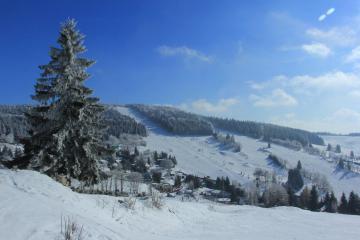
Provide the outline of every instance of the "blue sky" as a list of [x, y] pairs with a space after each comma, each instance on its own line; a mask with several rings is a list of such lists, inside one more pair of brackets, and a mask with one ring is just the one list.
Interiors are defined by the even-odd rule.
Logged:
[[204, 1], [105, 1], [32, 1], [0, 0], [0, 26], [2, 30], [0, 42], [1, 89], [0, 104], [29, 103], [35, 81], [40, 72], [36, 66], [49, 62], [49, 47], [56, 44], [60, 22], [69, 17], [75, 18], [81, 31], [87, 36], [85, 43], [89, 50], [85, 55], [98, 61], [90, 70], [92, 77], [87, 83], [105, 103], [141, 103], [174, 105], [189, 111], [205, 114], [268, 122], [317, 131], [346, 132], [360, 131], [360, 2], [347, 0], [331, 1]]

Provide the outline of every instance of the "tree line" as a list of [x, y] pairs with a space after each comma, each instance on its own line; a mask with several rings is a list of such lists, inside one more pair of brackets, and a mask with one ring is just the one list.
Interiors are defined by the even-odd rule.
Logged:
[[242, 135], [258, 139], [261, 138], [265, 141], [269, 142], [273, 139], [279, 139], [283, 140], [296, 141], [302, 144], [302, 146], [306, 146], [310, 144], [324, 145], [324, 141], [321, 137], [314, 133], [303, 130], [286, 127], [279, 126], [272, 124], [261, 123], [250, 121], [242, 121], [233, 119], [213, 117], [207, 117], [206, 119], [212, 123], [214, 127]]
[[[26, 116], [27, 112], [33, 107], [29, 105], [0, 105], [0, 142], [17, 143], [24, 138], [29, 137], [29, 132], [31, 127]], [[146, 136], [147, 132], [146, 127], [142, 124], [136, 121], [132, 118], [126, 115], [124, 115], [109, 106], [105, 106], [105, 109], [101, 116], [103, 122], [106, 126], [105, 134], [105, 138], [107, 138], [111, 135], [117, 137], [124, 133], [131, 134], [135, 134], [141, 136]]]
[[131, 108], [147, 117], [151, 120], [158, 124], [163, 128], [172, 133], [183, 135], [211, 135], [213, 132], [213, 128], [211, 124], [202, 117], [198, 115], [190, 113], [177, 109], [173, 107], [165, 106], [144, 105], [140, 104], [136, 104], [134, 105], [127, 105]]

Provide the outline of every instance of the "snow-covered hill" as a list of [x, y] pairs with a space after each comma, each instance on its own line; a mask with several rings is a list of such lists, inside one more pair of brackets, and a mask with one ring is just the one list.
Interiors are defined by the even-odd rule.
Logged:
[[337, 144], [341, 144], [340, 145], [343, 153], [350, 155], [350, 151], [355, 151], [353, 152], [357, 155], [360, 155], [360, 136], [337, 136], [325, 135], [321, 137], [326, 141], [324, 142], [329, 143], [335, 147]]
[[117, 202], [118, 198], [106, 196], [77, 194], [46, 176], [32, 171], [22, 171], [0, 170], [0, 240], [29, 240], [60, 239], [61, 217], [70, 217], [83, 227], [83, 240], [99, 240], [154, 239], [158, 240], [165, 239], [197, 240], [226, 239], [232, 240], [239, 239], [272, 239], [276, 240], [287, 239], [328, 239], [357, 239], [360, 226], [360, 217], [356, 216], [322, 213], [316, 213], [295, 208], [283, 207], [267, 209], [249, 206], [239, 206], [215, 205], [209, 202], [182, 202], [176, 199], [166, 199], [163, 209], [150, 208], [145, 201], [137, 201], [134, 210], [128, 210]]
[[242, 153], [236, 153], [219, 148], [217, 144], [214, 144], [210, 136], [182, 136], [174, 135], [165, 131], [145, 117], [127, 107], [119, 106], [115, 108], [123, 114], [130, 116], [142, 123], [148, 128], [149, 136], [143, 139], [147, 142], [146, 148], [153, 150], [165, 151], [175, 155], [178, 161], [178, 168], [184, 172], [196, 174], [202, 176], [210, 176], [214, 178], [224, 176], [228, 176], [231, 180], [235, 180], [244, 183], [252, 179], [255, 168], [261, 168], [277, 172], [285, 181], [287, 177], [287, 172], [277, 169], [270, 165], [267, 159], [269, 153], [273, 153], [279, 157], [288, 161], [290, 167], [295, 167], [299, 159], [304, 168], [309, 171], [315, 173], [319, 173], [320, 177], [325, 176], [328, 180], [338, 197], [344, 192], [348, 194], [351, 191], [360, 192], [360, 175], [350, 174], [344, 171], [335, 171], [336, 168], [335, 163], [329, 162], [317, 156], [311, 155], [303, 151], [297, 151], [274, 144], [267, 150], [267, 144], [261, 141], [247, 137], [234, 134], [236, 141], [240, 142], [242, 146]]

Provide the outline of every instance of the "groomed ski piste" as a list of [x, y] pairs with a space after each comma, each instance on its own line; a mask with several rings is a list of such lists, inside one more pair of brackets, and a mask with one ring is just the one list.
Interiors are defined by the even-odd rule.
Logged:
[[357, 239], [359, 235], [360, 221], [359, 216], [312, 212], [290, 207], [262, 208], [250, 206], [228, 205], [215, 204], [211, 202], [201, 201], [183, 202], [177, 199], [166, 199], [161, 209], [151, 207], [146, 200], [138, 200], [134, 209], [128, 209], [118, 203], [119, 198], [101, 195], [90, 195], [75, 193], [45, 175], [33, 171], [25, 170], [18, 171], [1, 169], [0, 174], [0, 240], [29, 240], [64, 239], [61, 234], [61, 218], [69, 218], [82, 227], [82, 235], [84, 240], [135, 240], [142, 239], [167, 240], [171, 239], [188, 240], [211, 240], [226, 239], [230, 240], [241, 239], [253, 240], [272, 239], [276, 240], [305, 239], [320, 240]]
[[[116, 106], [115, 108], [121, 113], [129, 116], [142, 123], [147, 127], [149, 135], [143, 139], [148, 143], [143, 149], [147, 149], [161, 151], [165, 151], [176, 156], [178, 163], [177, 168], [182, 171], [189, 174], [195, 174], [199, 176], [209, 176], [213, 178], [228, 176], [232, 181], [236, 181], [245, 184], [253, 180], [253, 174], [256, 168], [265, 169], [271, 171], [275, 171], [285, 182], [287, 178], [287, 171], [281, 170], [271, 165], [267, 159], [269, 154], [272, 153], [288, 162], [288, 168], [296, 167], [297, 162], [300, 160], [304, 169], [310, 172], [319, 174], [326, 177], [336, 195], [339, 199], [343, 191], [348, 195], [350, 191], [360, 192], [360, 175], [350, 173], [344, 170], [340, 170], [336, 169], [335, 163], [325, 160], [318, 156], [312, 155], [302, 150], [297, 151], [274, 144], [268, 149], [266, 143], [259, 140], [234, 134], [236, 141], [241, 142], [242, 148], [240, 153], [224, 150], [211, 140], [211, 136], [180, 136], [172, 134], [164, 130], [144, 116], [126, 106]], [[350, 146], [344, 145], [344, 151], [351, 151]], [[333, 144], [337, 141], [334, 137], [328, 140]], [[314, 146], [322, 149], [326, 148], [323, 146]], [[341, 143], [345, 144], [344, 138]]]

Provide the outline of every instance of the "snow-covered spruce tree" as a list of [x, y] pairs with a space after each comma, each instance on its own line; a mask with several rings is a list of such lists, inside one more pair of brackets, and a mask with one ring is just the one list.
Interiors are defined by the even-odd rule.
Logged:
[[31, 97], [39, 103], [27, 115], [31, 126], [31, 138], [25, 142], [25, 154], [29, 159], [31, 168], [36, 169], [53, 177], [64, 174], [68, 179], [73, 178], [91, 183], [97, 182], [99, 177], [97, 161], [102, 157], [110, 153], [109, 149], [103, 145], [102, 137], [104, 126], [100, 117], [104, 107], [98, 103], [99, 99], [91, 96], [92, 90], [84, 86], [84, 81], [88, 79], [89, 75], [85, 70], [95, 62], [78, 56], [86, 51], [83, 41], [84, 37], [76, 28], [76, 21], [68, 20], [62, 24], [58, 40], [59, 48], [52, 47], [50, 53], [51, 61], [46, 65], [40, 67], [43, 71], [35, 86], [35, 95]]

